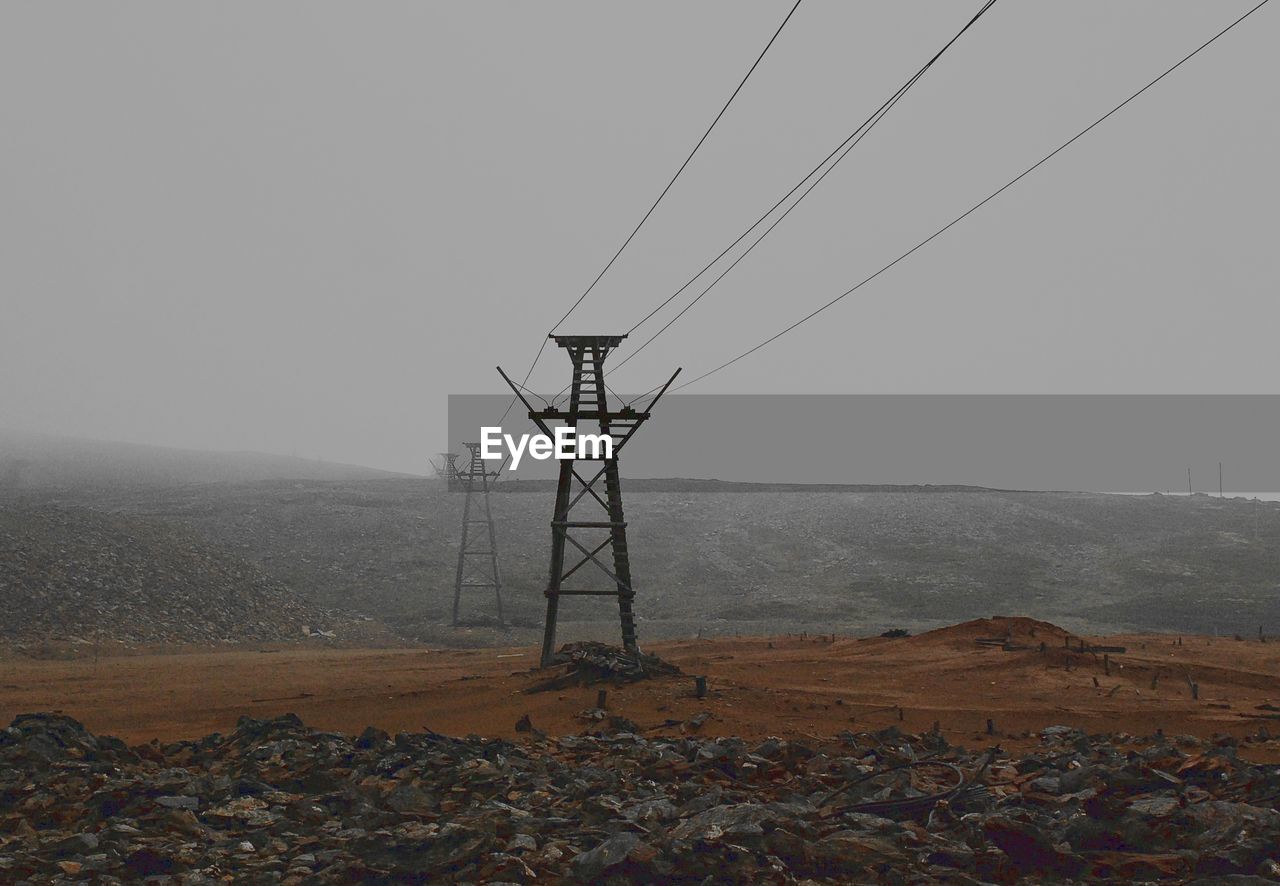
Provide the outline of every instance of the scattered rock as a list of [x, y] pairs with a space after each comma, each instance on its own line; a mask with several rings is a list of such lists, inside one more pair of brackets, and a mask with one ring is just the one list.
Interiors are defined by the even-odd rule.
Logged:
[[581, 853], [573, 858], [571, 864], [574, 875], [586, 880], [593, 880], [627, 860], [628, 855], [640, 842], [640, 837], [633, 833], [621, 833], [608, 839], [593, 849]]
[[0, 734], [0, 880], [9, 881], [92, 878], [111, 883], [161, 877], [172, 881], [323, 882], [1029, 882], [1277, 877], [1280, 839], [1280, 771], [1237, 758], [1234, 746], [1205, 743], [1190, 755], [1166, 738], [1090, 736], [1069, 728], [1046, 733], [1035, 753], [970, 752], [896, 730], [844, 735], [821, 746], [770, 738], [753, 746], [734, 738], [652, 738], [622, 730], [549, 739], [533, 729], [520, 743], [419, 733], [391, 735], [368, 729], [357, 738], [309, 729], [293, 714], [267, 720], [242, 718], [231, 734], [132, 749], [63, 715], [22, 715]]

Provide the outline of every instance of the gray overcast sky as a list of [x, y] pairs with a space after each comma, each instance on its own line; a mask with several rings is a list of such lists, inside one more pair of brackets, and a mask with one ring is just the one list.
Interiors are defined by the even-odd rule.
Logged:
[[[268, 450], [419, 472], [445, 438], [446, 394], [502, 391], [494, 364], [522, 374], [547, 328], [587, 285], [670, 176], [785, 14], [791, 2], [282, 3], [71, 3], [11, 0], [0, 6], [0, 318], [0, 426], [199, 448]], [[1272, 393], [1280, 362], [1276, 345], [1280, 128], [1280, 4], [1261, 12], [1006, 196], [825, 316], [689, 392]], [[1002, 0], [770, 238], [676, 326], [614, 377], [616, 389], [645, 390], [678, 363], [692, 376], [730, 357], [851, 285], [1033, 162], [1247, 9], [1251, 0]], [[630, 326], [742, 230], [937, 50], [980, 5], [976, 0], [805, 1], [748, 85], [633, 246], [562, 331], [615, 332]], [[534, 387], [556, 390], [567, 381], [567, 360], [553, 352], [539, 365]]]

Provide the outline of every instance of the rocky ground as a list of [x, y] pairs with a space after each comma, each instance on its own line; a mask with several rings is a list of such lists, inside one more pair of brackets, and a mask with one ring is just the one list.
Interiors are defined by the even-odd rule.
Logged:
[[308, 632], [327, 631], [338, 618], [267, 574], [263, 569], [179, 526], [104, 514], [87, 509], [25, 504], [4, 507], [0, 513], [0, 640], [36, 655], [42, 646], [67, 646], [236, 643], [301, 638]]
[[90, 733], [69, 716], [21, 715], [0, 736], [0, 876], [11, 882], [93, 880], [106, 883], [155, 877], [154, 882], [600, 882], [1013, 882], [1029, 878], [1079, 882], [1237, 876], [1280, 879], [1280, 769], [1244, 762], [1234, 739], [1088, 734], [1062, 726], [1044, 729], [1036, 750], [1013, 757], [998, 748], [964, 750], [933, 734], [846, 733], [828, 742], [644, 737], [622, 718], [603, 718], [587, 733], [548, 739], [532, 728], [517, 742], [416, 732], [391, 736], [370, 728], [358, 737], [314, 731], [292, 716], [241, 720], [233, 732], [190, 741], [135, 746]]

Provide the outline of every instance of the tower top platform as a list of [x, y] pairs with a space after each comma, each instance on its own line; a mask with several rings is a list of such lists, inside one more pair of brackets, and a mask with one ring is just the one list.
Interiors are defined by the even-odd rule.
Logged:
[[627, 336], [626, 334], [616, 335], [565, 335], [549, 334], [549, 338], [553, 339], [559, 347], [572, 348], [584, 347], [607, 348], [617, 347]]

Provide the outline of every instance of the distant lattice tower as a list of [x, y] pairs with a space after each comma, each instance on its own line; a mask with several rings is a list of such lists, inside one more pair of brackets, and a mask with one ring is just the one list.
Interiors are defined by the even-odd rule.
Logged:
[[[470, 461], [465, 470], [455, 470], [454, 482], [460, 485], [465, 493], [461, 539], [458, 556], [451, 624], [458, 626], [463, 589], [493, 588], [497, 617], [500, 625], [505, 624], [502, 605], [502, 584], [498, 560], [496, 534], [490, 504], [491, 481], [496, 479], [498, 472], [488, 472], [480, 453], [481, 443], [464, 443], [470, 451]], [[474, 515], [475, 498], [483, 508], [483, 516]]]
[[438, 461], [433, 460], [431, 463], [437, 477], [444, 480], [451, 491], [461, 488], [459, 471], [456, 464], [459, 454], [451, 452], [438, 453]]

